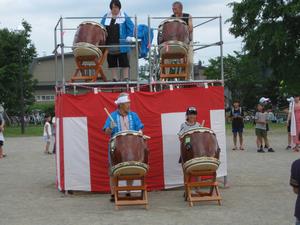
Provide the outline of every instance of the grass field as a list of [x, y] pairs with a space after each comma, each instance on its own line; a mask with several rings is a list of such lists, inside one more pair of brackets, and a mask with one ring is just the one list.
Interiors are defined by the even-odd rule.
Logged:
[[[32, 125], [25, 127], [25, 133], [23, 136], [21, 133], [21, 128], [19, 127], [6, 127], [4, 133], [5, 137], [27, 137], [42, 136], [43, 134], [43, 126], [40, 125], [36, 126], [30, 126]], [[278, 132], [285, 132], [286, 127], [285, 124], [276, 124], [270, 123], [270, 130]], [[254, 131], [255, 126], [251, 123], [246, 123], [245, 126], [245, 132], [250, 132]], [[227, 132], [231, 132], [231, 124], [226, 124], [226, 130]]]
[[21, 127], [5, 127], [4, 134], [5, 137], [25, 137], [42, 136], [43, 134], [43, 126], [39, 125], [40, 126], [27, 126], [25, 129], [25, 134], [22, 135], [21, 132]]

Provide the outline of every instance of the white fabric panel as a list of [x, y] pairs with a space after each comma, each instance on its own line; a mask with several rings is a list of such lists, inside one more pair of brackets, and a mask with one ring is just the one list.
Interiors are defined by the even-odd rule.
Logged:
[[88, 136], [87, 117], [70, 117], [63, 119], [64, 149], [64, 161], [65, 183], [65, 190], [80, 190], [89, 191], [91, 190], [90, 171], [89, 151]]
[[211, 128], [216, 134], [219, 146], [221, 148], [220, 159], [221, 163], [217, 172], [217, 176], [220, 177], [227, 176], [227, 161], [226, 142], [226, 138], [225, 119], [225, 111], [223, 110], [211, 110], [210, 112], [210, 116]]
[[[178, 161], [180, 156], [180, 145], [179, 140], [177, 134], [180, 128], [181, 123], [185, 122], [185, 112], [181, 112], [177, 113], [167, 113], [161, 115], [162, 125], [163, 152], [164, 170], [164, 178], [165, 188], [171, 188], [181, 186], [183, 185], [183, 174], [181, 165]], [[212, 130], [216, 133], [217, 138], [221, 151], [220, 158], [221, 164], [218, 170], [218, 177], [222, 177], [227, 175], [227, 166], [226, 149], [226, 145], [225, 114], [224, 110], [210, 110], [210, 121]]]
[[163, 151], [164, 173], [164, 180], [165, 188], [171, 188], [181, 186], [183, 185], [183, 176], [182, 167], [180, 163], [178, 163], [180, 155], [180, 143], [177, 134], [179, 132], [180, 126], [185, 120], [185, 112], [180, 112], [178, 113], [167, 113], [161, 115], [162, 127]]
[[59, 140], [60, 142], [60, 138], [59, 134], [60, 136], [59, 129], [60, 123], [58, 122], [60, 122], [58, 118], [56, 118], [56, 126], [55, 130], [56, 128], [56, 134], [55, 132], [56, 138], [56, 174], [57, 178], [56, 176], [58, 188], [58, 190], [62, 191], [60, 190], [62, 190], [60, 180], [60, 176], [61, 178], [60, 173], [60, 145]]

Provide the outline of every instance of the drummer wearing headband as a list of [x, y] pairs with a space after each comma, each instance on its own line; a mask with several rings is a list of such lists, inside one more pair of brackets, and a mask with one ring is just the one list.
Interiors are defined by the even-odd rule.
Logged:
[[[193, 40], [193, 26], [192, 17], [191, 15], [187, 13], [183, 13], [183, 4], [179, 1], [177, 1], [172, 4], [173, 15], [171, 15], [171, 17], [175, 17], [180, 19], [184, 21], [188, 26], [189, 30], [189, 35], [190, 41], [192, 44]], [[188, 61], [188, 71], [190, 76], [191, 76], [193, 64], [193, 56], [194, 58], [193, 51], [193, 46], [191, 45], [189, 46]]]
[[[115, 111], [111, 113], [111, 119], [109, 116], [107, 119], [103, 128], [104, 132], [112, 137], [117, 133], [123, 131], [130, 130], [142, 132], [142, 130], [144, 127], [137, 113], [130, 111], [130, 102], [129, 95], [126, 93], [121, 93], [115, 103], [118, 107], [119, 108]], [[114, 184], [113, 183], [112, 177], [110, 177], [111, 194], [111, 198], [110, 201], [114, 202], [113, 188]], [[134, 181], [127, 181], [127, 185], [132, 185]], [[108, 155], [109, 159], [109, 165], [110, 163], [110, 151]], [[130, 192], [128, 192], [126, 196], [130, 196]], [[111, 120], [112, 117], [113, 121]]]
[[[134, 25], [132, 21], [127, 14], [121, 11], [121, 4], [119, 0], [111, 0], [110, 5], [110, 9], [111, 11], [104, 15], [102, 19], [101, 24], [105, 26], [107, 31], [108, 35], [106, 42], [107, 45], [127, 45], [131, 44], [127, 41], [133, 41], [134, 29]], [[129, 60], [127, 55], [130, 50], [130, 47], [125, 47], [113, 47], [109, 48], [109, 52], [107, 58], [108, 65], [112, 72], [112, 81], [118, 81], [117, 76], [117, 68], [122, 68], [123, 81], [128, 81], [129, 67]]]

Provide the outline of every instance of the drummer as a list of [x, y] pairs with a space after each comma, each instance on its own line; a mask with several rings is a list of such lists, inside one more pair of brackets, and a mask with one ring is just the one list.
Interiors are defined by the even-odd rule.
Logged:
[[[128, 94], [126, 93], [121, 93], [115, 103], [118, 106], [117, 110], [111, 113], [111, 118], [112, 116], [113, 121], [108, 117], [103, 128], [104, 132], [112, 137], [117, 133], [123, 131], [130, 130], [142, 132], [142, 130], [144, 127], [137, 113], [130, 111], [130, 99]], [[112, 177], [110, 177], [111, 194], [111, 198], [110, 201], [114, 201], [113, 189], [114, 185]], [[127, 181], [127, 185], [132, 185], [134, 181]], [[110, 151], [108, 155], [109, 159], [109, 166], [110, 164]], [[125, 195], [130, 196], [130, 192], [129, 192]]]
[[197, 128], [202, 127], [197, 121], [197, 109], [194, 107], [189, 107], [186, 111], [186, 120], [185, 122], [181, 124], [180, 130], [178, 134], [180, 136], [184, 133], [191, 129], [193, 129]]
[[[186, 120], [185, 122], [181, 124], [180, 131], [179, 130], [178, 134], [180, 141], [182, 141], [181, 136], [186, 132], [192, 129], [193, 129], [197, 128], [202, 127], [197, 121], [197, 109], [194, 107], [189, 107], [186, 111]], [[182, 161], [181, 155], [178, 162], [181, 163]], [[188, 145], [190, 145], [189, 142]], [[189, 146], [188, 146], [189, 148], [191, 147]]]
[[[194, 42], [193, 41], [193, 26], [192, 17], [191, 15], [187, 13], [183, 13], [183, 4], [179, 1], [177, 1], [172, 4], [173, 15], [171, 15], [171, 17], [175, 17], [180, 19], [184, 21], [188, 26], [190, 43]], [[194, 58], [193, 51], [193, 46], [191, 45], [189, 46], [188, 61], [188, 72], [191, 78], [192, 69], [193, 65], [193, 56]]]
[[[105, 26], [108, 34], [106, 41], [106, 45], [128, 45], [131, 44], [125, 40], [132, 40], [134, 33], [134, 25], [132, 21], [127, 14], [121, 11], [121, 4], [119, 0], [111, 0], [110, 5], [110, 12], [104, 15], [102, 19], [101, 24]], [[123, 81], [128, 81], [129, 69], [130, 65], [129, 64], [128, 54], [130, 50], [130, 47], [111, 47], [108, 54], [107, 58], [108, 66], [112, 72], [112, 79], [114, 82], [118, 82], [117, 73], [117, 68], [122, 68]]]

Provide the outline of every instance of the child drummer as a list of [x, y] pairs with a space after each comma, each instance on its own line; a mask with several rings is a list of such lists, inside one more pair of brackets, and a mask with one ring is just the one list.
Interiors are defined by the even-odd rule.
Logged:
[[191, 129], [198, 128], [202, 126], [197, 122], [197, 109], [194, 107], [189, 107], [186, 111], [186, 120], [185, 122], [181, 124], [180, 130], [178, 134], [180, 136], [187, 131]]
[[[189, 107], [186, 111], [186, 120], [185, 122], [181, 124], [180, 131], [178, 132], [178, 136], [181, 137], [183, 133], [187, 132], [189, 130], [197, 128], [202, 127], [197, 121], [197, 109], [194, 107]], [[179, 164], [182, 160], [180, 155]], [[182, 141], [181, 139], [180, 141]]]

